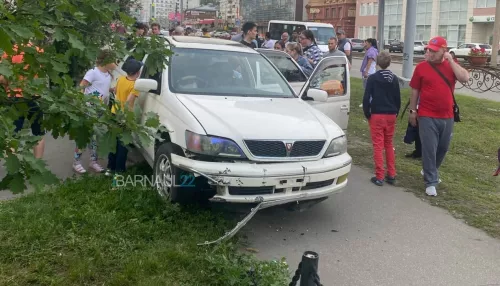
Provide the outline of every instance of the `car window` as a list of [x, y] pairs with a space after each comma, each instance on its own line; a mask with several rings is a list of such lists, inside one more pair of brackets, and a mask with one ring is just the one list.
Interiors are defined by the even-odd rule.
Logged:
[[260, 54], [203, 49], [173, 48], [173, 55], [170, 61], [169, 76], [169, 86], [173, 93], [196, 94], [219, 96], [271, 97], [272, 98], [282, 98], [295, 97], [294, 92], [280, 74], [266, 58]]
[[276, 53], [264, 53], [264, 54], [278, 69], [281, 72], [288, 82], [306, 82], [307, 78], [297, 65], [293, 61], [291, 58], [285, 55], [281, 55]]
[[483, 44], [478, 46], [481, 48], [488, 49], [489, 49], [493, 48], [489, 45]]
[[364, 41], [360, 39], [352, 39], [352, 41], [350, 42], [355, 43], [363, 43]]
[[422, 46], [423, 45], [422, 42], [414, 42], [414, 45], [417, 46]]
[[346, 64], [335, 64], [333, 65], [325, 66], [321, 66], [316, 69], [320, 72], [315, 72], [312, 76], [310, 86], [312, 88], [327, 91], [329, 97], [333, 97], [346, 95], [347, 92], [346, 87]]
[[154, 93], [160, 95], [161, 93], [162, 81], [162, 77], [163, 71], [159, 71], [152, 75], [149, 74], [149, 68], [147, 60], [146, 59], [144, 66], [143, 66], [140, 78], [156, 80], [158, 84], [158, 88], [156, 90], [152, 90], [149, 92]]

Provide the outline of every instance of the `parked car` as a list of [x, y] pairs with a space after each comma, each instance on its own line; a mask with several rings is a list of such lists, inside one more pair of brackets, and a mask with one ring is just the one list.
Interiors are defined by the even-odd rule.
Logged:
[[480, 49], [484, 48], [489, 57], [488, 61], [492, 60], [491, 59], [492, 48], [489, 44], [475, 43], [466, 43], [454, 48], [450, 49], [449, 52], [453, 57], [458, 58], [462, 58], [467, 60], [469, 56], [469, 54], [472, 48]]
[[398, 40], [394, 40], [390, 42], [389, 43], [389, 52], [403, 52], [404, 44], [404, 43]]
[[[350, 80], [345, 57], [332, 57], [323, 59], [297, 95], [277, 68], [262, 54], [239, 43], [232, 41], [192, 37], [167, 37], [169, 47], [174, 55], [169, 60], [169, 65], [153, 76], [149, 76], [147, 55], [141, 61], [145, 63], [140, 77], [135, 83], [135, 89], [141, 93], [137, 101], [145, 114], [149, 112], [157, 113], [164, 130], [169, 130], [158, 134], [164, 140], [158, 140], [151, 146], [137, 146], [148, 162], [152, 166], [158, 193], [173, 202], [188, 203], [201, 196], [213, 202], [240, 203], [253, 203], [271, 201], [276, 205], [306, 201], [319, 201], [345, 189], [353, 158], [347, 153], [347, 140], [344, 132], [340, 126], [347, 126], [349, 108], [345, 102], [350, 96]], [[330, 89], [336, 79], [343, 84], [343, 95], [330, 96], [322, 87]], [[193, 178], [186, 186], [180, 178]], [[123, 74], [119, 66], [113, 73]]]
[[355, 39], [350, 39], [350, 40], [352, 47], [352, 51], [363, 52], [365, 50], [364, 41], [364, 40], [353, 38]]
[[414, 44], [414, 53], [417, 54], [422, 54], [422, 55], [426, 53], [426, 51], [425, 46], [429, 43], [426, 41], [415, 41]]

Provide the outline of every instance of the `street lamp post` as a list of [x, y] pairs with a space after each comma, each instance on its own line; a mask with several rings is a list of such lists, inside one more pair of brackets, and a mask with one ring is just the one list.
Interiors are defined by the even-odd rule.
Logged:
[[379, 44], [380, 45], [379, 50], [384, 50], [385, 45], [384, 34], [384, 29], [385, 15], [384, 17], [385, 11], [385, 0], [379, 0], [378, 13], [378, 28], [377, 26], [378, 31], [377, 36]]
[[405, 35], [403, 51], [403, 78], [411, 78], [413, 71], [413, 64], [414, 44], [416, 29], [416, 1], [407, 1], [405, 27]]
[[491, 61], [491, 65], [495, 67], [497, 66], [497, 59], [499, 47], [500, 35], [500, 0], [496, 0], [496, 9], [494, 25], [493, 36], [493, 43]]

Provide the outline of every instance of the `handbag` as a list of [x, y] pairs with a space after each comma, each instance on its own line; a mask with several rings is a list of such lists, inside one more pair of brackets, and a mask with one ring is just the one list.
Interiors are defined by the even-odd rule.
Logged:
[[446, 83], [449, 87], [453, 97], [453, 101], [454, 103], [453, 108], [454, 118], [454, 122], [461, 122], [460, 113], [459, 107], [456, 101], [454, 94], [453, 89], [448, 79], [431, 63], [431, 67], [437, 72]]

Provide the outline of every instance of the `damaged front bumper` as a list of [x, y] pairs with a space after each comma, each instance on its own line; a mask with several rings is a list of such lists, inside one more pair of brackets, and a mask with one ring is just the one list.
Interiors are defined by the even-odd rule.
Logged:
[[352, 158], [347, 153], [334, 157], [313, 161], [266, 163], [244, 162], [231, 163], [199, 161], [172, 154], [172, 164], [181, 169], [206, 177], [209, 183], [216, 188], [216, 195], [210, 200], [214, 202], [247, 203], [275, 202], [271, 205], [279, 205], [299, 201], [311, 200], [325, 197], [343, 191], [347, 184], [347, 176], [351, 168]]

